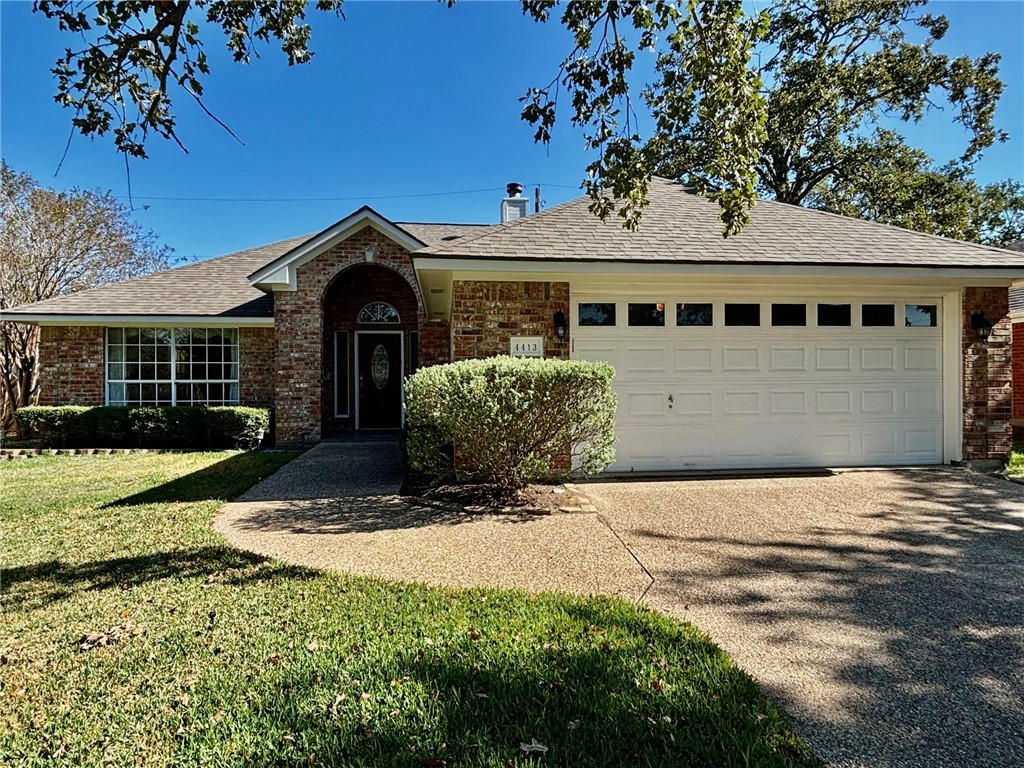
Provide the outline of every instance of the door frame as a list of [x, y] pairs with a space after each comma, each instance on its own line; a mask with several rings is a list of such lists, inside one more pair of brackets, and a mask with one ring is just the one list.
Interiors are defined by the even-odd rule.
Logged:
[[365, 330], [358, 330], [354, 333], [355, 341], [354, 348], [355, 356], [354, 366], [355, 384], [355, 411], [354, 416], [355, 430], [361, 429], [360, 421], [361, 415], [360, 382], [360, 335], [399, 335], [400, 362], [399, 405], [400, 418], [398, 430], [403, 428], [405, 411], [404, 406], [404, 330], [385, 330], [381, 331]]

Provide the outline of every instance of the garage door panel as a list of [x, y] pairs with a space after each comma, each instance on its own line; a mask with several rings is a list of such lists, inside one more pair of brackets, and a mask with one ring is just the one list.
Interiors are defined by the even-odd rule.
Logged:
[[[574, 328], [573, 355], [578, 358], [604, 360], [616, 367], [615, 389], [619, 398], [617, 459], [611, 470], [624, 471], [752, 467], [847, 466], [937, 463], [943, 460], [942, 330], [935, 327], [859, 327], [860, 309], [855, 310], [853, 327], [676, 327], [670, 324], [660, 328]], [[807, 302], [809, 320], [814, 317], [811, 300]]]

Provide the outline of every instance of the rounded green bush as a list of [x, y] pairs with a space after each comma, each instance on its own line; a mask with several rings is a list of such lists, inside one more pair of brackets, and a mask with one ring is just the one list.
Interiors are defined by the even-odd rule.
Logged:
[[410, 467], [439, 479], [455, 474], [464, 479], [515, 488], [543, 479], [568, 476], [574, 469], [588, 475], [600, 472], [614, 460], [614, 420], [617, 400], [612, 390], [613, 368], [606, 363], [502, 356], [427, 367], [410, 376], [406, 385], [406, 448]]

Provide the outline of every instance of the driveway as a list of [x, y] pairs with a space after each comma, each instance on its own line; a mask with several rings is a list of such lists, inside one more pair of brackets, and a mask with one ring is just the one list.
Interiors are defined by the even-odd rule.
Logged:
[[651, 607], [690, 621], [708, 633], [794, 715], [798, 730], [821, 757], [836, 766], [1004, 766], [1024, 764], [1024, 487], [952, 469], [845, 472], [827, 476], [689, 481], [597, 483], [586, 486], [606, 521], [655, 579], [644, 599]]

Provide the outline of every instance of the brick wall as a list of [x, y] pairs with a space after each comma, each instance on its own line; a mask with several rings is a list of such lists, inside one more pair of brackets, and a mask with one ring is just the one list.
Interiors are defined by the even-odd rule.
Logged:
[[274, 394], [274, 328], [239, 328], [239, 397], [241, 405], [266, 407], [273, 404]]
[[452, 362], [452, 356], [451, 327], [449, 323], [441, 321], [431, 321], [420, 325], [419, 331], [419, 363], [421, 367]]
[[371, 227], [367, 226], [298, 269], [297, 282], [298, 290], [275, 292], [275, 326], [274, 385], [276, 408], [277, 441], [316, 440], [320, 438], [323, 424], [322, 399], [324, 371], [324, 326], [323, 303], [326, 290], [334, 278], [347, 267], [365, 263], [365, 249], [371, 245], [375, 250], [373, 263], [393, 269], [406, 279], [416, 298], [417, 312], [422, 317], [422, 301], [412, 264], [407, 251]]
[[45, 326], [40, 328], [39, 361], [40, 405], [101, 405], [105, 402], [103, 365], [105, 358], [105, 335], [103, 327], [67, 327]]
[[545, 357], [569, 358], [569, 340], [559, 341], [554, 330], [553, 315], [560, 310], [569, 315], [569, 284], [564, 282], [455, 281], [453, 287], [451, 323], [453, 360], [508, 354], [510, 336], [543, 336]]
[[1012, 338], [1012, 418], [1016, 420], [1024, 420], [1024, 322], [1013, 323]]
[[[1010, 423], [1012, 394], [1011, 330], [1008, 315], [1008, 288], [965, 288], [962, 294], [962, 329], [964, 402], [963, 425], [963, 456], [965, 460], [1007, 460], [1011, 448], [1012, 436]], [[987, 342], [980, 341], [970, 319], [974, 312], [980, 312], [995, 325]]]

